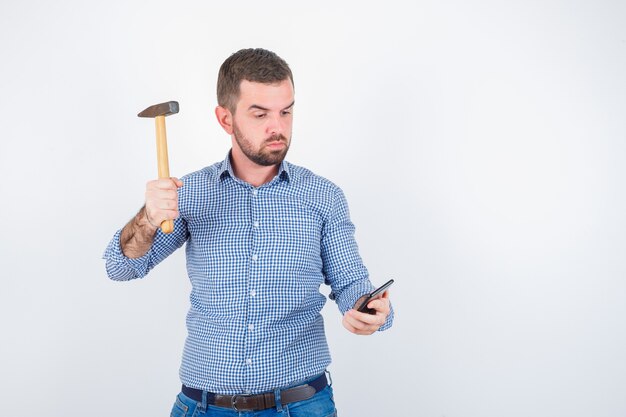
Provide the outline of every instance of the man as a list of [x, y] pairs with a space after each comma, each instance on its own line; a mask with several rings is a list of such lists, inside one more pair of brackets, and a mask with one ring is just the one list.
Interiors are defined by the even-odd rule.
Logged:
[[[391, 327], [393, 316], [387, 294], [367, 304], [376, 314], [360, 313], [353, 308], [373, 287], [358, 252], [345, 198], [341, 190], [331, 182], [284, 160], [290, 145], [294, 104], [294, 88], [292, 74], [286, 62], [272, 52], [261, 49], [244, 49], [230, 56], [221, 66], [217, 84], [218, 105], [215, 112], [219, 123], [232, 140], [232, 148], [225, 160], [179, 179], [162, 179], [148, 182], [146, 189], [145, 205], [126, 226], [115, 234], [105, 253], [109, 278], [116, 280], [127, 280], [144, 276], [157, 264], [186, 242], [187, 268], [192, 287], [187, 323], [188, 331], [180, 372], [183, 387], [172, 410], [172, 415], [204, 415], [237, 416], [239, 411], [261, 411], [257, 415], [282, 415], [314, 417], [336, 415], [331, 389], [325, 375], [330, 358], [320, 312], [326, 299], [318, 290], [322, 282], [331, 286], [331, 296], [343, 314], [343, 326], [352, 333], [366, 335]], [[166, 219], [175, 219], [173, 234], [164, 234], [157, 227]]]

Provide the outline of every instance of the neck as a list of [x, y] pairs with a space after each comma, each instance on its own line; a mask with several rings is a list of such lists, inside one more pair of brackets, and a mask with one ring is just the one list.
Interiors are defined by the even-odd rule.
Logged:
[[271, 181], [278, 174], [279, 165], [265, 166], [259, 165], [249, 160], [240, 150], [233, 146], [231, 153], [231, 163], [235, 176], [240, 179], [256, 187], [260, 186]]

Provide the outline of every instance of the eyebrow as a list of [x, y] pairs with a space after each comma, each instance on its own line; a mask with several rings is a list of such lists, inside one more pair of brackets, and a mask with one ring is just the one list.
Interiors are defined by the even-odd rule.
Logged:
[[[248, 111], [252, 110], [256, 110], [269, 111], [270, 109], [263, 107], [259, 105], [254, 104], [250, 106], [249, 105]], [[295, 102], [295, 99], [291, 104], [281, 110], [286, 110], [294, 106]]]

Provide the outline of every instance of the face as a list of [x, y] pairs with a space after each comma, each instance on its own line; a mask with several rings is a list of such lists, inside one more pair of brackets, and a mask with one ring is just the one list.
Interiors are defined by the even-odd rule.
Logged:
[[240, 96], [233, 119], [233, 146], [238, 148], [245, 157], [254, 163], [261, 166], [270, 166], [280, 164], [286, 156], [291, 140], [293, 108], [294, 104], [294, 91], [290, 80], [285, 80], [276, 84], [262, 84], [243, 80], [240, 86]]

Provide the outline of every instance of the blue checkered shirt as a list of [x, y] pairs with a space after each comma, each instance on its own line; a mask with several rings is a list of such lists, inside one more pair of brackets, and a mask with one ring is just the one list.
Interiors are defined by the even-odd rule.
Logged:
[[[228, 157], [223, 161], [183, 177], [183, 187], [179, 189], [179, 216], [172, 234], [157, 233], [151, 249], [142, 258], [132, 259], [123, 255], [119, 242], [121, 230], [115, 234], [104, 255], [108, 276], [114, 280], [127, 280], [144, 277], [152, 268], [185, 243], [188, 273], [192, 286], [187, 323], [188, 332], [180, 370], [181, 381], [187, 386], [223, 394], [260, 393], [323, 373], [331, 360], [320, 313], [326, 301], [318, 289], [323, 282], [331, 286], [331, 295], [342, 313], [352, 308], [358, 298], [373, 289], [358, 251], [345, 197], [335, 184], [305, 169], [283, 161], [274, 180], [259, 187], [255, 187], [235, 177]], [[392, 313], [381, 330], [391, 327]]]

